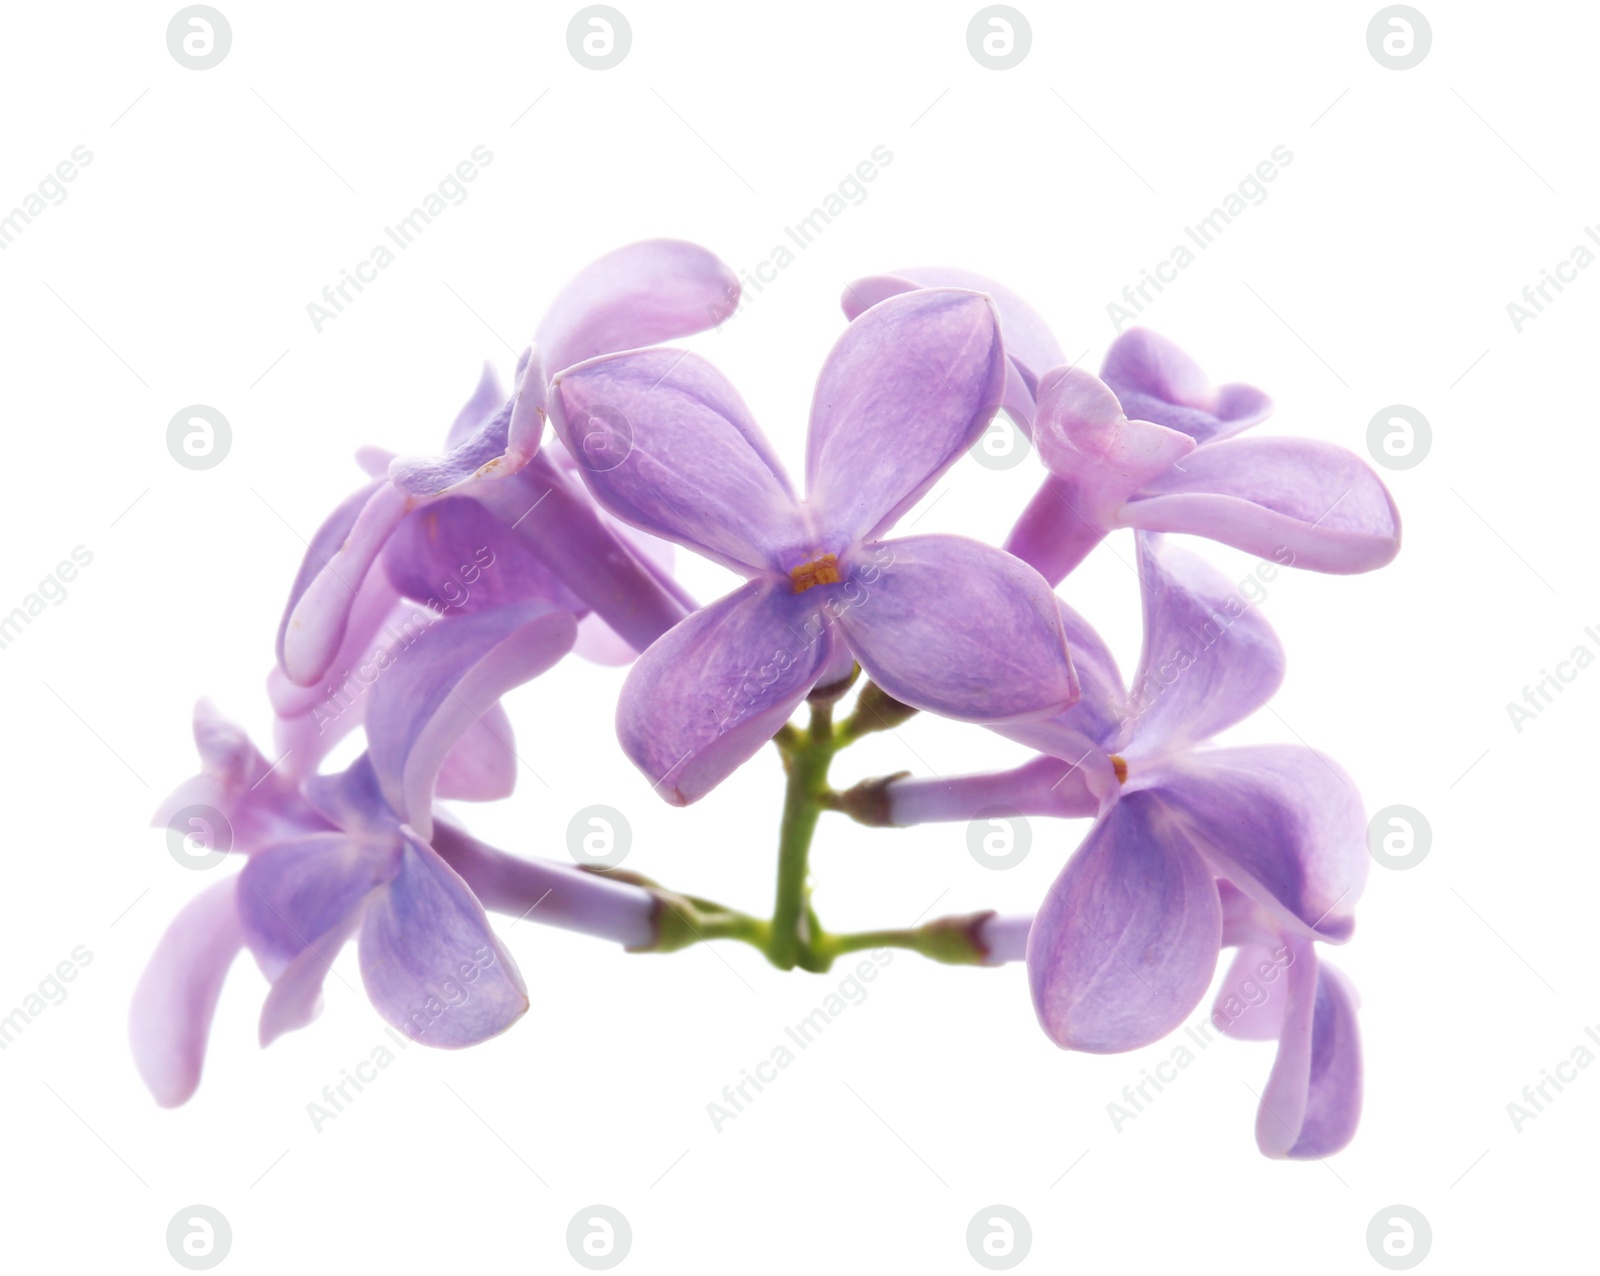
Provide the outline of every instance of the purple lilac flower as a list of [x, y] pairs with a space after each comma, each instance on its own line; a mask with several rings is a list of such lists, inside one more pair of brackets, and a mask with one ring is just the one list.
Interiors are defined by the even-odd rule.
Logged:
[[1225, 931], [1219, 877], [1239, 888], [1275, 930], [1295, 941], [1344, 942], [1354, 929], [1351, 911], [1367, 872], [1362, 805], [1351, 780], [1324, 755], [1300, 746], [1202, 747], [1211, 737], [1246, 717], [1269, 698], [1283, 678], [1283, 653], [1265, 620], [1240, 605], [1224, 577], [1197, 559], [1143, 534], [1138, 539], [1145, 619], [1145, 650], [1131, 689], [1124, 693], [1110, 653], [1088, 627], [1063, 607], [1083, 689], [1080, 704], [1050, 720], [997, 728], [1047, 755], [1012, 771], [963, 781], [897, 780], [886, 785], [886, 822], [904, 825], [928, 819], [972, 818], [993, 806], [1046, 815], [1096, 815], [1095, 823], [1045, 899], [1028, 937], [1027, 959], [1035, 1007], [1047, 1034], [1063, 1047], [1094, 1052], [1119, 1052], [1155, 1042], [1179, 1025], [1203, 996], [1212, 978]]
[[331, 962], [346, 941], [358, 937], [365, 989], [382, 1018], [426, 1044], [451, 1048], [472, 1044], [503, 1031], [528, 1008], [527, 989], [513, 960], [488, 926], [484, 905], [522, 912], [539, 901], [542, 923], [568, 926], [637, 946], [650, 941], [657, 904], [650, 892], [563, 866], [516, 860], [433, 818], [432, 805], [450, 761], [501, 695], [549, 668], [573, 643], [573, 616], [541, 604], [520, 603], [441, 621], [384, 671], [366, 710], [370, 749], [341, 774], [313, 776], [297, 786], [266, 762], [244, 734], [203, 702], [195, 718], [203, 772], [179, 788], [156, 815], [161, 824], [192, 803], [211, 806], [232, 826], [232, 850], [246, 855], [244, 871], [208, 888], [184, 909], [163, 937], [135, 993], [130, 1027], [136, 1062], [157, 1100], [168, 1106], [186, 1101], [198, 1084], [209, 1028], [223, 979], [236, 954], [247, 946], [271, 984], [259, 1021], [262, 1045], [314, 1019]]
[[806, 501], [798, 500], [776, 456], [733, 387], [708, 363], [687, 352], [664, 349], [601, 357], [558, 375], [550, 404], [556, 432], [575, 455], [602, 441], [621, 463], [583, 473], [598, 502], [623, 521], [694, 550], [746, 576], [747, 584], [686, 618], [640, 656], [621, 692], [617, 724], [624, 749], [670, 802], [684, 804], [699, 799], [766, 743], [813, 687], [842, 680], [857, 661], [881, 688], [904, 703], [959, 719], [994, 722], [1049, 715], [1073, 702], [1077, 690], [1054, 597], [1038, 573], [1010, 555], [964, 538], [941, 535], [880, 539], [983, 432], [999, 401], [1007, 369], [990, 300], [967, 290], [931, 290], [888, 300], [852, 323], [826, 360], [817, 384], [809, 430]]
[[[686, 336], [719, 323], [738, 303], [738, 285], [732, 272], [706, 250], [678, 241], [653, 239], [618, 250], [585, 267], [559, 294], [537, 329], [537, 343], [518, 363], [518, 392], [506, 402], [489, 372], [450, 430], [444, 456], [394, 458], [387, 473], [344, 501], [312, 539], [280, 624], [277, 658], [287, 680], [304, 687], [318, 683], [335, 663], [360, 589], [397, 527], [420, 507], [453, 493], [470, 492], [491, 504], [546, 563], [635, 649], [641, 649], [682, 616], [685, 609], [647, 566], [640, 563], [603, 523], [561, 466], [537, 455], [546, 414], [547, 381], [560, 368], [596, 355]], [[367, 452], [369, 464], [384, 454]]]
[[[1259, 1149], [1268, 1156], [1298, 1159], [1326, 1157], [1348, 1145], [1358, 1127], [1363, 1095], [1363, 1073], [1355, 991], [1344, 976], [1319, 959], [1315, 943], [1280, 926], [1270, 914], [1224, 881], [1220, 886], [1224, 912], [1224, 944], [1237, 949], [1211, 1016], [1227, 1035], [1242, 1040], [1276, 1040], [1279, 1050], [1258, 1107], [1256, 1134]], [[1281, 990], [1252, 998], [1238, 995], [1245, 988], [1263, 992], [1262, 975], [1281, 968]]]
[[1272, 401], [1261, 391], [1242, 383], [1213, 387], [1195, 362], [1172, 342], [1144, 329], [1121, 333], [1108, 351], [1099, 377], [1063, 364], [1060, 348], [1037, 313], [1000, 284], [963, 272], [922, 269], [858, 280], [843, 295], [847, 316], [883, 297], [961, 279], [964, 286], [989, 293], [997, 303], [1012, 368], [1004, 407], [1031, 434], [1050, 475], [1023, 514], [1005, 546], [1057, 584], [1113, 529], [1121, 527], [1194, 534], [1303, 568], [1330, 573], [1360, 573], [1384, 566], [1398, 553], [1401, 521], [1387, 490], [1369, 466], [1346, 449], [1313, 439], [1232, 437], [1270, 416]]

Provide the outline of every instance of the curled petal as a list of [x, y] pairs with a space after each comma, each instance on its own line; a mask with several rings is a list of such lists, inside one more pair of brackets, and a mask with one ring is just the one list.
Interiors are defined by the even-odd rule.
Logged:
[[1034, 437], [1040, 457], [1051, 473], [1007, 537], [1006, 548], [1035, 567], [1052, 584], [1060, 582], [1119, 522], [1125, 502], [1145, 483], [1184, 461], [1196, 447], [1192, 437], [1148, 421], [1129, 419], [1112, 391], [1090, 373], [1078, 368], [1057, 368], [1046, 374], [1039, 385]]
[[1042, 461], [1053, 473], [1075, 483], [1076, 504], [1087, 519], [1106, 528], [1116, 526], [1112, 519], [1121, 503], [1147, 481], [1162, 474], [1195, 450], [1192, 438], [1161, 425], [1128, 416], [1110, 388], [1082, 368], [1066, 367], [1052, 370], [1041, 379], [1035, 437]]
[[594, 356], [638, 348], [681, 338], [716, 326], [738, 307], [741, 287], [734, 272], [706, 249], [685, 241], [653, 238], [620, 248], [587, 265], [556, 295], [539, 327], [536, 341], [551, 374]]
[[380, 478], [353, 493], [339, 504], [313, 535], [291, 588], [290, 594], [281, 618], [276, 639], [276, 654], [280, 667], [285, 664], [284, 647], [291, 618], [303, 596], [317, 578], [325, 572], [329, 561], [349, 537], [359, 517], [383, 483]]
[[1273, 407], [1270, 397], [1252, 386], [1237, 383], [1214, 388], [1196, 363], [1171, 340], [1144, 329], [1133, 327], [1119, 336], [1107, 353], [1100, 376], [1114, 391], [1128, 415], [1181, 431], [1201, 443], [1212, 442], [1251, 427], [1269, 416]]
[[993, 723], [1045, 717], [1071, 705], [1079, 695], [1056, 599], [1037, 572], [1005, 552], [959, 536], [931, 535], [896, 539], [858, 550], [841, 565], [847, 577], [826, 603], [863, 668], [891, 696], [914, 707], [957, 719]]
[[388, 483], [377, 485], [340, 542], [328, 554], [322, 554], [323, 531], [314, 539], [307, 559], [317, 558], [318, 569], [300, 593], [287, 614], [281, 631], [280, 664], [289, 678], [300, 685], [313, 685], [327, 672], [343, 641], [350, 613], [362, 581], [394, 529], [411, 509], [415, 499]]
[[1145, 633], [1142, 656], [1128, 693], [1124, 752], [1130, 762], [1180, 753], [1248, 717], [1266, 703], [1281, 684], [1286, 660], [1280, 642], [1260, 612], [1238, 596], [1236, 585], [1201, 558], [1144, 534], [1137, 537]]
[[506, 455], [509, 427], [514, 405], [508, 400], [462, 442], [440, 455], [410, 455], [397, 457], [390, 465], [387, 476], [396, 488], [417, 498], [426, 498], [459, 488], [476, 479], [490, 477], [504, 470], [502, 459]]
[[617, 709], [618, 734], [625, 752], [669, 802], [683, 806], [705, 795], [769, 741], [832, 662], [836, 640], [811, 593], [794, 595], [783, 582], [752, 582], [691, 615], [646, 650], [630, 670]]
[[1231, 440], [1199, 449], [1179, 467], [1153, 479], [1120, 512], [1123, 526], [1200, 535], [1279, 562], [1316, 571], [1346, 574], [1368, 571], [1389, 563], [1399, 551], [1400, 518], [1388, 491], [1369, 466], [1347, 450], [1321, 441], [1271, 437]]
[[373, 687], [366, 715], [372, 766], [392, 809], [425, 837], [431, 832], [431, 806], [439, 771], [455, 742], [505, 693], [546, 671], [571, 649], [577, 626], [571, 614], [539, 603], [523, 603], [439, 620], [396, 655]]
[[1095, 826], [1051, 888], [1038, 913], [1028, 940], [1027, 962], [1035, 1009], [1047, 1034], [1061, 1047], [1100, 1053], [1124, 1051], [1152, 1043], [1177, 1027], [1206, 994], [1219, 954], [1222, 919], [1216, 884], [1203, 859], [1191, 849], [1159, 799], [1137, 792], [1117, 803]]
[[1250, 897], [1284, 930], [1333, 942], [1348, 940], [1354, 928], [1353, 909], [1365, 885], [1369, 867], [1363, 805], [1351, 777], [1321, 753], [1299, 746], [1274, 745], [1204, 751], [1166, 769], [1158, 783], [1163, 800], [1182, 811], [1185, 824], [1216, 872]]
[[458, 1049], [500, 1034], [528, 1009], [527, 991], [517, 966], [493, 933], [482, 906], [459, 875], [411, 829], [404, 829], [404, 849], [398, 876], [369, 901], [361, 924], [359, 948], [363, 980], [371, 1002], [388, 1023], [426, 1045]]
[[982, 294], [953, 289], [929, 289], [892, 297], [867, 310], [851, 324], [829, 355], [818, 378], [811, 415], [807, 457], [807, 496], [825, 540], [837, 537], [838, 547], [863, 537], [876, 537], [897, 521], [982, 434], [1000, 403], [1006, 370], [994, 304]]
[[[1240, 945], [1213, 1002], [1212, 1021], [1224, 1034], [1239, 1040], [1263, 1041], [1279, 1039], [1284, 1027], [1293, 979], [1284, 977], [1283, 971], [1305, 955], [1299, 944], [1281, 943], [1274, 946], [1253, 943]], [[1224, 943], [1228, 937], [1225, 921]]]
[[446, 448], [453, 449], [472, 437], [506, 402], [506, 394], [491, 363], [485, 361], [480, 375], [480, 379], [472, 395], [459, 411], [447, 433]]
[[129, 1020], [130, 1041], [134, 1060], [143, 1081], [161, 1107], [174, 1107], [188, 1101], [199, 1084], [208, 1037], [223, 982], [245, 939], [235, 906], [236, 878], [213, 884], [183, 907], [160, 940], [134, 991]]
[[1280, 1124], [1272, 1119], [1258, 1120], [1258, 1143], [1268, 1155], [1281, 1154], [1293, 1159], [1321, 1159], [1346, 1147], [1358, 1128], [1363, 1096], [1363, 1068], [1354, 994], [1342, 976], [1324, 963], [1318, 969], [1307, 1083], [1307, 1093], [1297, 1138], [1280, 1154], [1287, 1140]]
[[372, 676], [408, 611], [383, 572], [370, 572], [363, 583], [352, 608], [345, 636], [329, 668], [327, 678], [306, 688], [294, 683], [277, 666], [268, 673], [268, 692], [275, 713], [274, 734], [280, 770], [295, 778], [315, 774], [326, 755], [363, 720], [366, 694]]
[[803, 552], [809, 541], [791, 487], [773, 451], [735, 390], [708, 361], [684, 351], [660, 348], [594, 359], [557, 376], [551, 400], [554, 428], [598, 502], [624, 522], [701, 552], [745, 574], [774, 567], [787, 571], [795, 554]]
[[517, 768], [513, 727], [502, 704], [496, 701], [478, 718], [472, 721], [447, 754], [438, 776], [435, 795], [440, 798], [484, 802], [507, 798], [514, 792]]

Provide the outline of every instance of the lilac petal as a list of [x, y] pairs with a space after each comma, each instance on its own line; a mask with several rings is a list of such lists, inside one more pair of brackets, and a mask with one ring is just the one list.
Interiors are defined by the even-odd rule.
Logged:
[[[1297, 951], [1301, 945], [1282, 943], [1273, 947], [1263, 944], [1240, 945], [1213, 1002], [1212, 1021], [1226, 1035], [1239, 1040], [1264, 1041], [1279, 1039], [1285, 1023], [1292, 979], [1283, 972], [1305, 953]], [[1228, 938], [1225, 921], [1224, 942]]]
[[746, 575], [762, 569], [788, 570], [809, 542], [793, 492], [778, 460], [735, 390], [709, 362], [685, 351], [660, 348], [600, 358], [574, 367], [556, 377], [551, 401], [553, 426], [565, 447], [579, 462], [584, 480], [602, 506], [627, 523], [707, 555]]
[[647, 554], [635, 551], [614, 529], [579, 481], [568, 478], [550, 458], [555, 446], [540, 450], [523, 472], [505, 481], [480, 487], [475, 494], [564, 585], [636, 650], [643, 650], [691, 611], [683, 592], [654, 567]]
[[1089, 771], [1053, 756], [1042, 756], [1009, 771], [935, 779], [897, 779], [886, 785], [889, 823], [900, 828], [931, 822], [968, 821], [987, 816], [998, 819], [999, 813], [1066, 818], [1094, 816], [1100, 811], [1100, 794], [1088, 784]]
[[477, 479], [515, 471], [503, 463], [508, 447], [508, 438], [514, 403], [506, 401], [468, 437], [445, 453], [399, 456], [392, 462], [387, 475], [396, 488], [418, 498], [434, 496], [465, 485]]
[[684, 240], [652, 239], [621, 247], [586, 266], [556, 295], [540, 325], [536, 343], [544, 357], [545, 367], [553, 373], [592, 357], [670, 341], [714, 327], [734, 311], [740, 300], [740, 285], [733, 271], [707, 250]]
[[[1285, 1154], [1292, 1159], [1318, 1159], [1335, 1153], [1349, 1144], [1359, 1124], [1363, 1095], [1363, 1069], [1354, 994], [1342, 976], [1324, 964], [1319, 969], [1313, 1023], [1307, 1099], [1298, 1139]], [[1281, 1140], [1273, 1137], [1270, 1146], [1281, 1146]]]
[[858, 538], [874, 538], [893, 525], [982, 434], [1000, 403], [1006, 369], [994, 304], [982, 294], [952, 289], [932, 289], [892, 297], [869, 309], [852, 323], [830, 353], [819, 376], [812, 407], [806, 466], [807, 498], [825, 542], [834, 553]]
[[478, 430], [506, 401], [506, 396], [492, 364], [486, 361], [483, 366], [478, 383], [472, 395], [459, 411], [446, 435], [446, 449], [454, 449], [474, 435]]
[[1056, 714], [1076, 701], [1078, 688], [1067, 649], [1058, 602], [1038, 573], [1005, 552], [960, 536], [930, 535], [902, 538], [854, 551], [840, 563], [846, 580], [828, 600], [850, 646], [868, 675], [893, 697], [920, 709], [967, 721], [1002, 722]]
[[1297, 1142], [1306, 1115], [1312, 1054], [1318, 965], [1314, 944], [1296, 941], [1293, 946], [1295, 959], [1286, 972], [1286, 1007], [1279, 1037], [1279, 1049], [1257, 1111], [1256, 1136], [1261, 1151], [1268, 1156], [1283, 1157]]
[[475, 839], [442, 820], [436, 824], [433, 845], [440, 856], [460, 876], [487, 909], [613, 941], [634, 950], [650, 946], [657, 937], [656, 914], [661, 902], [645, 887], [581, 869], [572, 864], [519, 858]]
[[363, 980], [373, 1005], [387, 1022], [426, 1045], [458, 1049], [500, 1034], [529, 1008], [526, 987], [511, 957], [492, 932], [483, 908], [466, 884], [427, 843], [405, 828], [404, 850], [399, 875], [368, 902], [358, 941]]
[[307, 801], [328, 823], [349, 837], [371, 843], [391, 843], [399, 820], [380, 783], [369, 753], [363, 753], [343, 771], [310, 777], [302, 783], [302, 790]]
[[1354, 783], [1337, 765], [1320, 753], [1301, 746], [1269, 745], [1204, 751], [1166, 769], [1158, 783], [1162, 799], [1182, 811], [1187, 828], [1217, 873], [1249, 896], [1285, 930], [1341, 943], [1354, 931], [1353, 909], [1366, 883], [1370, 859], [1366, 848], [1365, 811]]
[[413, 642], [375, 684], [367, 708], [367, 729], [373, 769], [394, 812], [426, 837], [431, 830], [431, 805], [439, 771], [455, 742], [505, 693], [546, 671], [571, 649], [577, 627], [571, 614], [539, 603], [521, 603], [484, 612], [440, 619]]
[[1271, 414], [1272, 400], [1260, 390], [1242, 383], [1213, 388], [1196, 363], [1173, 342], [1146, 329], [1134, 328], [1122, 333], [1107, 352], [1100, 376], [1113, 389], [1128, 415], [1186, 433], [1200, 443], [1213, 442], [1253, 426]]
[[1121, 674], [1111, 653], [1100, 636], [1081, 615], [1063, 603], [1057, 603], [1080, 692], [1079, 700], [1064, 712], [1051, 719], [1000, 729], [1001, 734], [1073, 763], [1083, 759], [1090, 753], [1112, 749], [1127, 719], [1127, 708]]
[[212, 884], [183, 908], [161, 938], [135, 989], [130, 1010], [129, 1027], [132, 1052], [141, 1078], [160, 1106], [173, 1107], [188, 1101], [199, 1084], [208, 1037], [221, 987], [244, 942], [235, 903], [236, 878]]
[[388, 483], [377, 487], [333, 553], [321, 556], [317, 537], [308, 553], [322, 557], [321, 568], [294, 602], [283, 624], [280, 652], [282, 668], [291, 680], [302, 685], [314, 684], [327, 672], [343, 641], [350, 612], [362, 582], [393, 530], [411, 509], [415, 499]]
[[349, 537], [359, 517], [383, 483], [380, 478], [353, 493], [338, 505], [313, 535], [292, 586], [277, 632], [275, 649], [279, 666], [285, 663], [284, 648], [290, 621], [300, 601], [316, 579], [326, 571], [327, 564]]
[[438, 775], [435, 795], [440, 798], [483, 802], [507, 798], [514, 792], [517, 768], [512, 724], [502, 704], [496, 702], [478, 719], [471, 722], [447, 755]]
[[[1020, 410], [1027, 418], [1019, 421], [1025, 428], [1032, 422], [1033, 390], [1043, 373], [1066, 363], [1063, 350], [1040, 315], [1015, 292], [991, 278], [958, 268], [922, 267], [861, 279], [847, 285], [841, 303], [847, 318], [854, 321], [863, 311], [888, 297], [917, 288], [960, 288], [989, 295], [997, 308], [1006, 355], [1014, 366], [1008, 384], [1006, 408], [1015, 415]], [[1013, 404], [1013, 386], [1022, 385], [1026, 397]]]
[[231, 849], [242, 854], [270, 843], [326, 828], [325, 822], [303, 801], [286, 767], [270, 764], [250, 741], [244, 730], [221, 715], [209, 700], [201, 698], [194, 710], [194, 736], [201, 759], [201, 773], [184, 782], [164, 800], [152, 819], [154, 827], [170, 826], [186, 806], [211, 806], [227, 820], [231, 830]]
[[355, 459], [358, 467], [370, 478], [380, 480], [388, 476], [390, 467], [397, 458], [397, 454], [390, 450], [373, 445], [362, 445], [355, 451]]
[[1263, 616], [1237, 593], [1237, 586], [1203, 559], [1143, 533], [1137, 537], [1145, 633], [1142, 657], [1127, 696], [1129, 727], [1124, 754], [1132, 761], [1180, 753], [1246, 718], [1267, 702], [1281, 684], [1285, 665], [1283, 649]]
[[1145, 484], [1119, 515], [1123, 526], [1200, 535], [1285, 564], [1330, 573], [1357, 573], [1384, 566], [1399, 552], [1400, 519], [1388, 491], [1369, 466], [1347, 450], [1325, 442], [1286, 438], [1235, 439], [1199, 449], [1181, 466]]
[[324, 833], [264, 848], [251, 856], [238, 882], [237, 905], [246, 940], [265, 973], [276, 982], [286, 966], [322, 937], [338, 930], [371, 891], [393, 877], [399, 868], [397, 842], [385, 845], [352, 839], [341, 833]]
[[315, 774], [324, 758], [352, 730], [362, 723], [367, 691], [387, 657], [390, 631], [402, 625], [407, 610], [383, 573], [369, 573], [353, 605], [344, 640], [329, 667], [327, 679], [307, 687], [296, 685], [277, 666], [268, 673], [268, 693], [275, 713], [274, 738], [281, 769], [293, 777]]
[[275, 977], [264, 1001], [258, 1021], [258, 1042], [263, 1049], [285, 1033], [308, 1026], [321, 1013], [323, 985], [341, 949], [355, 934], [361, 923], [362, 910], [358, 907], [339, 919], [331, 929], [306, 945]]
[[1073, 503], [1088, 521], [1106, 528], [1115, 527], [1114, 516], [1121, 504], [1142, 485], [1182, 461], [1196, 448], [1191, 437], [1150, 421], [1128, 417], [1110, 388], [1082, 368], [1068, 367], [1051, 370], [1041, 381], [1034, 437], [1042, 460], [1052, 473], [1073, 483]]
[[640, 653], [595, 613], [590, 613], [579, 622], [573, 650], [575, 654], [592, 663], [607, 667], [618, 667], [631, 664]]
[[1296, 960], [1289, 970], [1288, 1006], [1277, 1056], [1258, 1111], [1256, 1132], [1259, 1149], [1268, 1156], [1318, 1160], [1344, 1148], [1355, 1134], [1362, 1104], [1363, 1072], [1354, 994], [1343, 977], [1326, 965], [1319, 965], [1312, 943], [1295, 944]]
[[470, 613], [526, 601], [543, 601], [566, 610], [582, 611], [581, 603], [511, 529], [479, 501], [467, 496], [448, 496], [411, 512], [394, 532], [384, 550], [381, 564], [392, 586], [404, 596], [426, 606], [434, 615]]
[[1222, 919], [1217, 889], [1206, 863], [1187, 846], [1168, 809], [1148, 794], [1134, 793], [1123, 799], [1092, 830], [1056, 881], [1038, 913], [1028, 940], [1027, 961], [1035, 1009], [1047, 1034], [1061, 1047], [1100, 1053], [1124, 1051], [1152, 1043], [1178, 1026], [1206, 994], [1219, 954]]
[[820, 601], [813, 592], [791, 594], [787, 582], [752, 582], [686, 618], [641, 655], [623, 685], [617, 709], [618, 733], [623, 749], [665, 799], [675, 805], [687, 805], [706, 794], [767, 743], [833, 661], [834, 631], [820, 616]]
[[1125, 416], [1121, 405], [1108, 387], [1081, 368], [1055, 368], [1040, 383], [1034, 438], [1041, 459], [1051, 473], [1010, 534], [1005, 548], [1031, 564], [1053, 585], [1065, 577], [1119, 521], [1125, 502], [1146, 482], [1168, 471], [1191, 454], [1196, 446], [1189, 436], [1157, 424]]
[[478, 481], [506, 477], [522, 469], [538, 449], [546, 416], [546, 389], [542, 364], [531, 353], [519, 367], [520, 378], [516, 396], [490, 415], [473, 432], [442, 455], [400, 457], [391, 465], [388, 476], [398, 489], [418, 498], [440, 495]]

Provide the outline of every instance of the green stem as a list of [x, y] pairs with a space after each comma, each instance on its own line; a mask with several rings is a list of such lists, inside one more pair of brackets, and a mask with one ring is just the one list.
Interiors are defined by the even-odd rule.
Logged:
[[918, 952], [929, 959], [949, 964], [983, 964], [988, 954], [977, 938], [980, 927], [993, 913], [988, 911], [969, 915], [939, 918], [920, 927], [821, 935], [814, 946], [814, 955], [824, 970], [838, 957], [849, 953], [878, 948], [900, 948]]
[[767, 952], [772, 963], [781, 969], [813, 968], [811, 954], [813, 937], [810, 922], [808, 875], [809, 850], [829, 789], [826, 777], [836, 746], [833, 729], [831, 704], [813, 704], [809, 729], [789, 737], [782, 747], [788, 775], [780, 827], [777, 888]]

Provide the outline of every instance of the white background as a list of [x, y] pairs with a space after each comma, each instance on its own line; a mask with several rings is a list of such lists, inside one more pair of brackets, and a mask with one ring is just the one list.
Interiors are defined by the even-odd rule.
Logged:
[[[1030, 1269], [1376, 1272], [1364, 1235], [1376, 1211], [1403, 1202], [1432, 1222], [1431, 1270], [1465, 1272], [1589, 1262], [1598, 1067], [1516, 1133], [1505, 1108], [1600, 1023], [1591, 923], [1599, 874], [1590, 819], [1597, 670], [1517, 733], [1504, 707], [1600, 624], [1590, 547], [1600, 269], [1587, 271], [1518, 335], [1505, 307], [1599, 222], [1592, 6], [1423, 4], [1434, 47], [1415, 70], [1383, 69], [1365, 47], [1375, 3], [1046, 5], [1024, 0], [1034, 47], [1016, 70], [988, 71], [967, 53], [965, 3], [620, 4], [633, 26], [632, 52], [609, 72], [579, 67], [565, 45], [574, 5], [337, 6], [221, 1], [234, 41], [219, 67], [196, 73], [168, 55], [166, 5], [7, 6], [0, 56], [0, 209], [12, 207], [79, 144], [94, 161], [0, 256], [0, 387], [7, 469], [0, 612], [15, 606], [78, 544], [95, 561], [0, 657], [8, 798], [0, 1013], [81, 944], [94, 959], [4, 1053], [6, 1258], [15, 1270], [176, 1271], [163, 1239], [174, 1211], [201, 1201], [232, 1221], [230, 1270], [567, 1271], [567, 1220], [594, 1201], [627, 1214], [636, 1271], [973, 1270], [964, 1229], [980, 1206], [1007, 1202], [1032, 1221]], [[1115, 333], [1105, 307], [1279, 144], [1294, 162], [1142, 318], [1189, 349], [1215, 378], [1261, 384], [1279, 404], [1265, 430], [1364, 448], [1368, 420], [1387, 403], [1411, 404], [1433, 423], [1432, 452], [1389, 480], [1406, 524], [1399, 560], [1366, 578], [1281, 575], [1263, 606], [1291, 654], [1285, 689], [1237, 738], [1312, 742], [1355, 775], [1370, 809], [1405, 802], [1432, 822], [1432, 854], [1407, 873], [1375, 867], [1353, 943], [1332, 958], [1361, 987], [1368, 1102], [1356, 1143], [1326, 1164], [1265, 1161], [1251, 1135], [1271, 1045], [1216, 1044], [1119, 1134], [1105, 1108], [1171, 1045], [1109, 1058], [1062, 1054], [1035, 1027], [1023, 969], [951, 970], [901, 952], [856, 1005], [721, 1134], [705, 1110], [844, 977], [780, 973], [737, 944], [646, 958], [527, 923], [503, 931], [530, 985], [534, 1009], [506, 1036], [465, 1053], [407, 1052], [320, 1134], [305, 1105], [383, 1039], [348, 950], [320, 1022], [260, 1053], [253, 1044], [263, 980], [241, 960], [224, 991], [202, 1089], [181, 1111], [157, 1110], [132, 1069], [124, 1033], [129, 991], [169, 917], [212, 877], [179, 867], [147, 820], [160, 797], [195, 769], [188, 712], [201, 693], [268, 739], [262, 676], [303, 538], [359, 479], [355, 446], [432, 451], [486, 356], [506, 375], [552, 292], [586, 260], [642, 236], [689, 237], [750, 268], [879, 144], [894, 160], [854, 205], [724, 331], [694, 339], [736, 383], [797, 471], [814, 372], [840, 329], [840, 286], [860, 274], [928, 262], [979, 269], [1022, 291], [1092, 368]], [[759, 913], [769, 905], [781, 773], [769, 753], [687, 812], [662, 805], [617, 751], [609, 720], [620, 673], [574, 662], [509, 701], [531, 774], [504, 808], [471, 813], [475, 830], [520, 853], [560, 856], [572, 812], [607, 802], [633, 823], [632, 868]], [[1008, 873], [975, 864], [959, 825], [884, 833], [826, 818], [814, 860], [817, 908], [831, 928], [907, 924], [924, 911], [1031, 910], [1084, 827], [1038, 821], [1030, 857]], [[305, 307], [480, 143], [495, 159], [448, 212], [319, 335]], [[898, 769], [975, 770], [1020, 756], [980, 730], [921, 720], [842, 759], [840, 780]], [[1032, 462], [1000, 477], [963, 461], [916, 528], [1000, 537], [1041, 473]], [[1063, 588], [1132, 667], [1139, 639], [1130, 541], [1113, 538]], [[235, 435], [223, 465], [191, 473], [166, 453], [168, 419], [193, 402], [220, 409]], [[685, 579], [708, 600], [726, 581], [696, 560]], [[1203, 547], [1236, 577], [1248, 558]]]

